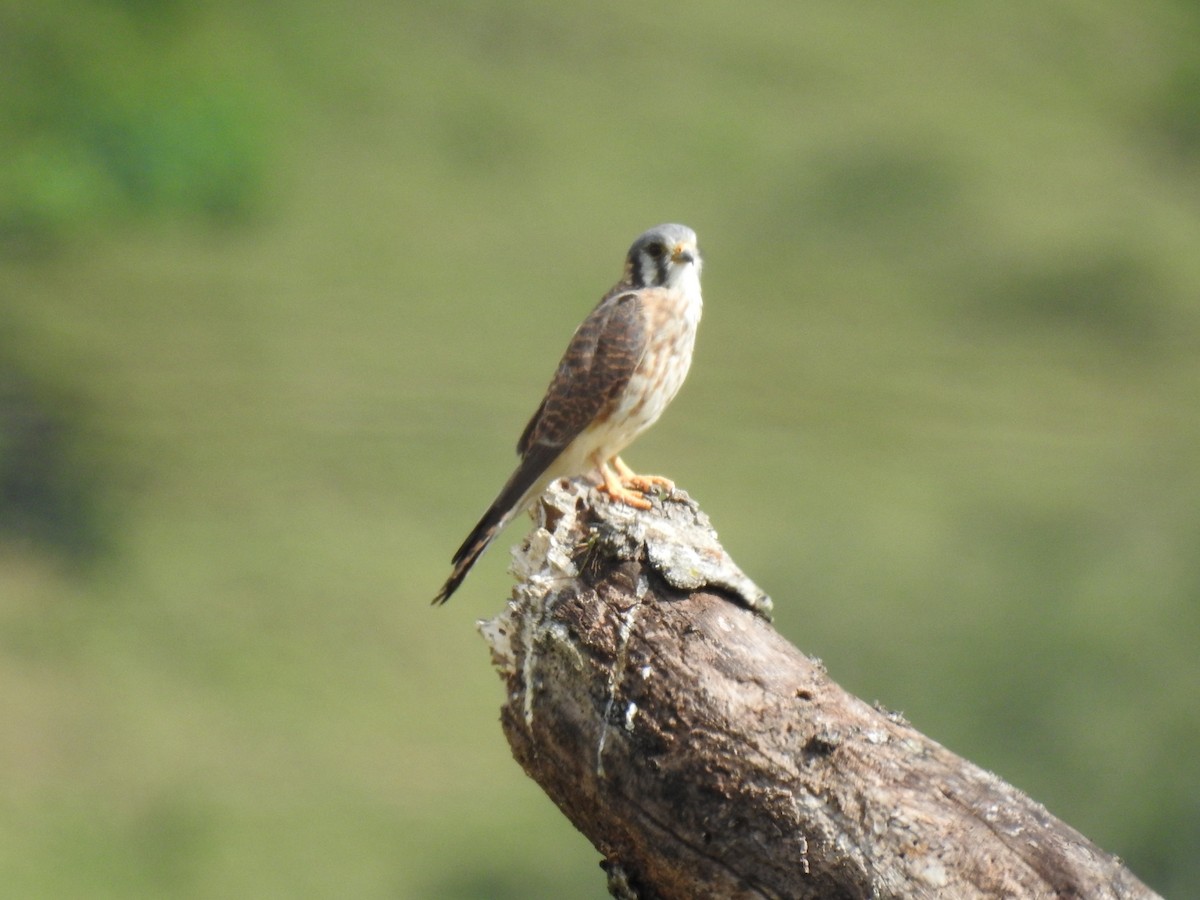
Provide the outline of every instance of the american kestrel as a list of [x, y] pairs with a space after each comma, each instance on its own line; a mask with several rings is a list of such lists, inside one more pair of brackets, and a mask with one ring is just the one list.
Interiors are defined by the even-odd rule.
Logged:
[[623, 277], [602, 299], [576, 330], [544, 397], [517, 443], [520, 464], [453, 558], [453, 571], [433, 601], [436, 605], [447, 601], [498, 532], [555, 479], [597, 472], [601, 489], [614, 500], [645, 510], [652, 504], [643, 495], [656, 487], [674, 489], [668, 478], [636, 475], [617, 455], [656, 421], [679, 390], [689, 369], [702, 308], [700, 277], [702, 262], [694, 231], [680, 224], [664, 224], [651, 229], [635, 239], [627, 254]]

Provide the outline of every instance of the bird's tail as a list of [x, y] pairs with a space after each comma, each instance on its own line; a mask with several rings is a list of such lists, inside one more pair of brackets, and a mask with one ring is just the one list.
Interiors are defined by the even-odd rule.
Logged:
[[474, 528], [464, 543], [452, 559], [453, 567], [450, 575], [433, 600], [432, 605], [443, 605], [457, 589], [478, 559], [484, 552], [495, 537], [511, 519], [516, 510], [500, 511], [493, 505]]
[[546, 474], [546, 463], [526, 457], [452, 558], [453, 567], [449, 577], [432, 601], [433, 606], [444, 604], [458, 588], [476, 562], [500, 531], [538, 495], [551, 480]]

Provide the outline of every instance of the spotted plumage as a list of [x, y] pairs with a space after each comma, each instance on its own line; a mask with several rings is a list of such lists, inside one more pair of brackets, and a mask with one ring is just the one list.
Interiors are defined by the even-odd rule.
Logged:
[[453, 557], [453, 571], [432, 602], [445, 603], [498, 532], [556, 478], [598, 473], [602, 489], [614, 500], [641, 508], [650, 508], [643, 494], [656, 486], [673, 487], [665, 477], [635, 475], [617, 455], [657, 419], [681, 387], [690, 365], [702, 304], [699, 278], [702, 264], [694, 232], [683, 225], [669, 224], [656, 227], [639, 236], [627, 253], [623, 277], [601, 300], [575, 332], [542, 401], [517, 442], [520, 463], [500, 493]]

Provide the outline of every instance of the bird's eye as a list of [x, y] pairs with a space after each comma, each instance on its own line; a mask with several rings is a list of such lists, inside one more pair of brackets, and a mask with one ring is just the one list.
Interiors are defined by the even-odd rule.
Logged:
[[645, 253], [653, 259], [659, 259], [663, 254], [665, 249], [662, 244], [656, 243], [649, 243], [645, 249]]

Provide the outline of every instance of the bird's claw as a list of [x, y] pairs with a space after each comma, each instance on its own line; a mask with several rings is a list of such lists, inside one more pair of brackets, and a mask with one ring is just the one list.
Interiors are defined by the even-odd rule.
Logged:
[[648, 510], [652, 508], [651, 502], [645, 498], [644, 494], [639, 490], [630, 489], [619, 483], [614, 482], [600, 485], [599, 489], [605, 492], [614, 500], [635, 508], [643, 510]]
[[660, 490], [666, 493], [672, 493], [675, 489], [674, 482], [665, 477], [653, 475], [632, 475], [621, 480], [624, 485], [643, 493], [648, 493]]

